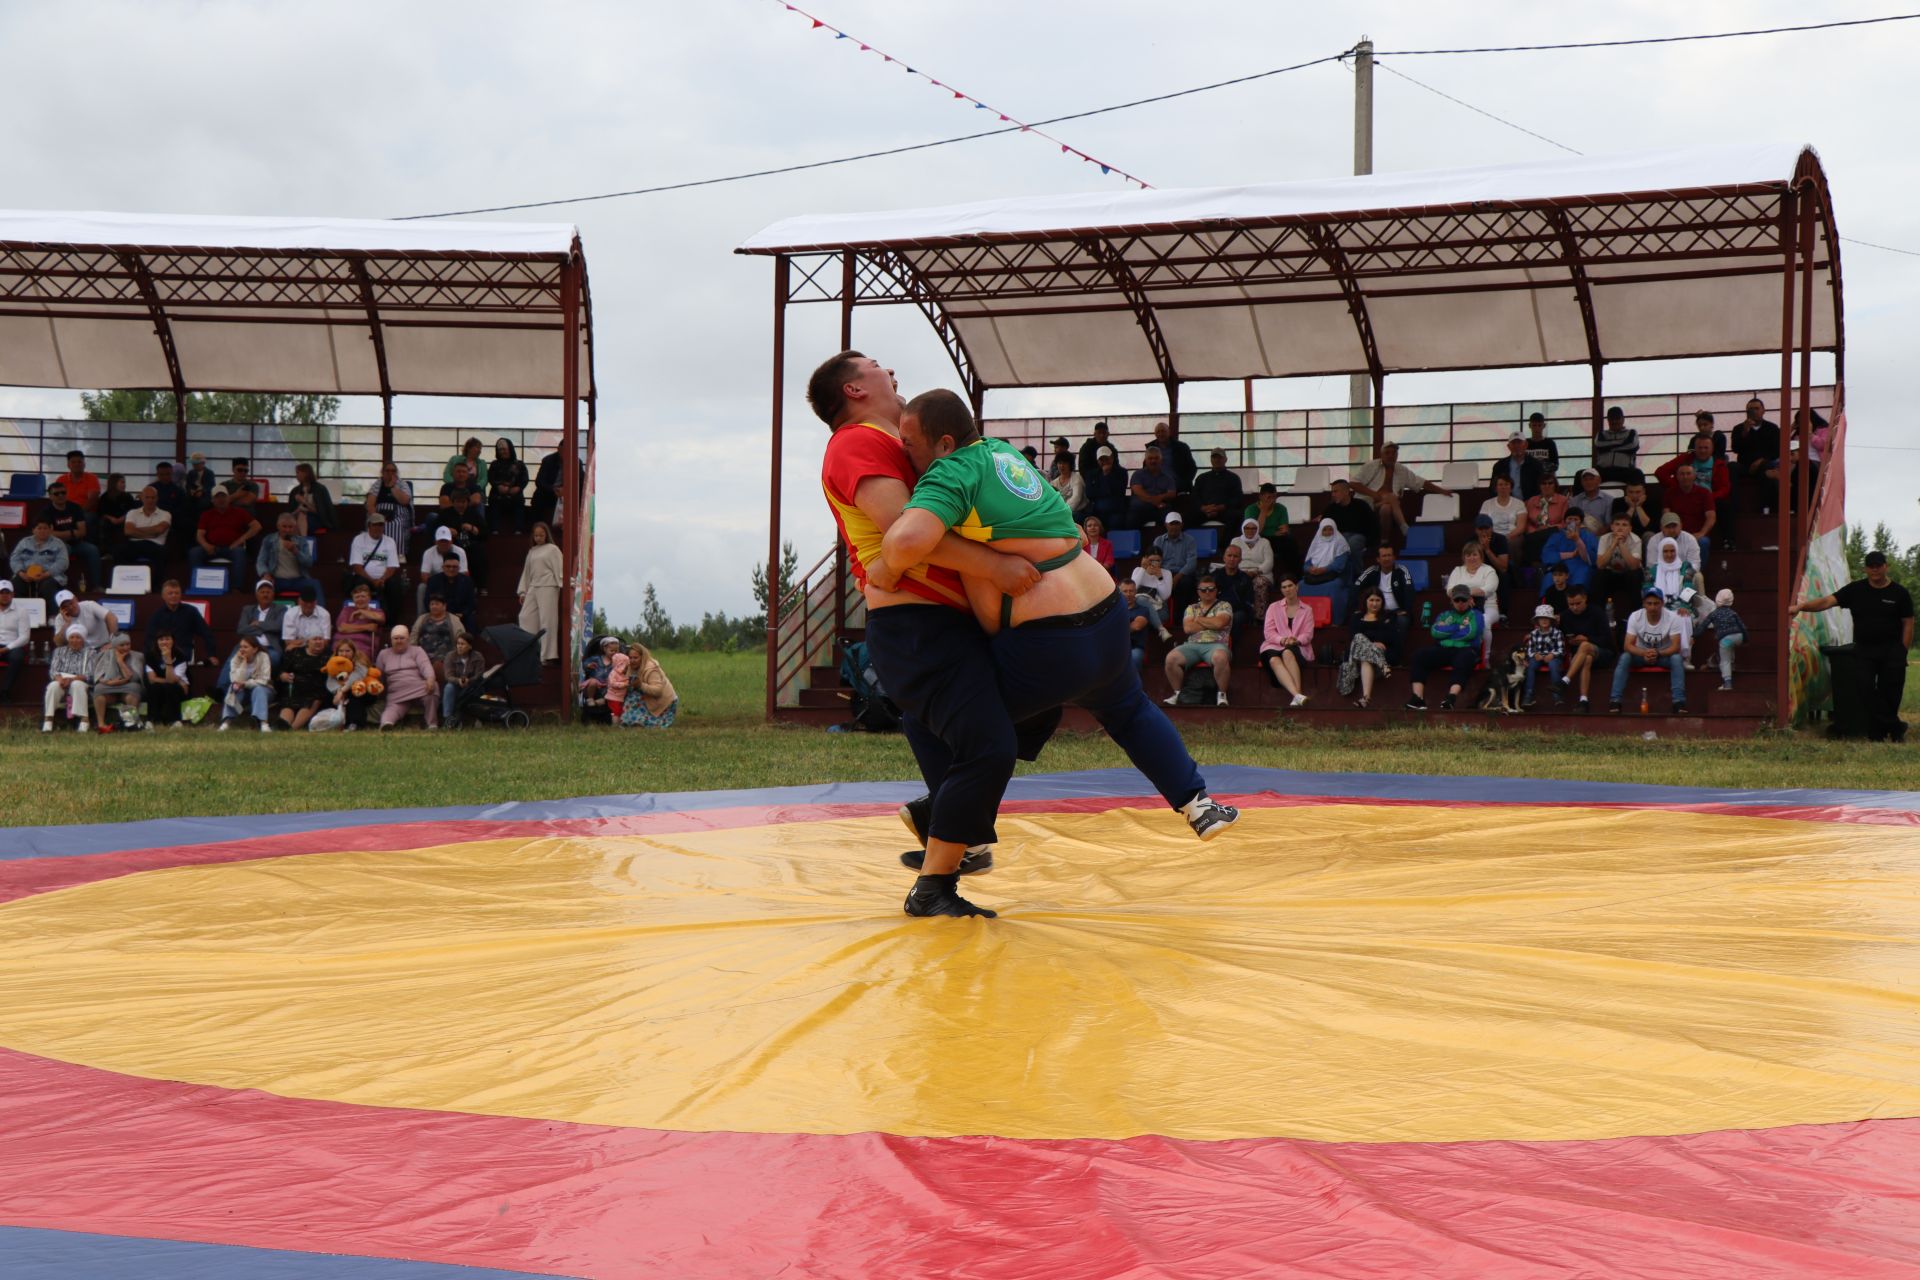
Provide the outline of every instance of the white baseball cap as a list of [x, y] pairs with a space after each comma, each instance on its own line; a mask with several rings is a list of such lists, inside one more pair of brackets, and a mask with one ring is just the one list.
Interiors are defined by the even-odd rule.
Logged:
[[1177, 511], [1167, 512], [1165, 519], [1165, 523], [1169, 524], [1178, 523], [1184, 524], [1184, 517]]
[[441, 541], [453, 541], [453, 533], [450, 527], [443, 525], [436, 529], [434, 536], [436, 542]]
[[0, 579], [0, 592], [12, 592], [14, 588], [10, 580]]
[[55, 594], [54, 601], [56, 607], [65, 603], [77, 599], [71, 591], [61, 590]]

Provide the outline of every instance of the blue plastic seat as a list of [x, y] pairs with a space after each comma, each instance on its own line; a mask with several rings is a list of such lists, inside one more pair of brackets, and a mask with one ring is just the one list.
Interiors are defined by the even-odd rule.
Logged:
[[47, 485], [45, 476], [37, 473], [15, 473], [11, 476], [7, 494], [8, 498], [29, 500], [42, 498], [46, 496]]
[[1430, 576], [1429, 561], [1422, 559], [1416, 560], [1399, 560], [1399, 564], [1406, 569], [1415, 591], [1426, 592], [1430, 586]]
[[1444, 551], [1445, 535], [1442, 525], [1416, 524], [1408, 528], [1405, 544], [1401, 554], [1409, 558], [1438, 556]]
[[1190, 529], [1189, 534], [1194, 539], [1198, 556], [1203, 559], [1215, 555], [1219, 545], [1219, 529], [1210, 527]]
[[1107, 535], [1113, 549], [1115, 560], [1132, 559], [1138, 557], [1141, 549], [1141, 536], [1138, 530], [1112, 530]]

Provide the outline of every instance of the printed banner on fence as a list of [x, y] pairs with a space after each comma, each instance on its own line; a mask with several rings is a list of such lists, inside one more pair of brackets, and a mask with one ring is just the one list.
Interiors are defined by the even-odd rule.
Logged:
[[[1813, 499], [1812, 531], [1804, 568], [1795, 584], [1797, 600], [1831, 595], [1850, 579], [1845, 547], [1845, 412], [1837, 411], [1820, 458], [1819, 488]], [[1789, 701], [1792, 723], [1799, 724], [1831, 699], [1830, 667], [1821, 651], [1824, 646], [1848, 644], [1853, 639], [1851, 616], [1843, 609], [1834, 609], [1819, 613], [1802, 614], [1792, 619], [1789, 631]]]

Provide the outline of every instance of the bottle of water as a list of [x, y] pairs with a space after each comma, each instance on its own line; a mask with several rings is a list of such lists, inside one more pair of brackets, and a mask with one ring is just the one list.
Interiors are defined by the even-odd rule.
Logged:
[[1420, 625], [1423, 630], [1430, 629], [1433, 616], [1433, 606], [1431, 601], [1423, 602], [1420, 618]]

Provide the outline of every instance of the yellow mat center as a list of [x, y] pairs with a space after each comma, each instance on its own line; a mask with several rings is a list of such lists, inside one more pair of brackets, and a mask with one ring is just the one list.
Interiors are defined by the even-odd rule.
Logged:
[[1301, 1137], [1332, 1140], [1569, 1139], [1920, 1115], [1920, 836], [1906, 829], [1612, 810], [1442, 809], [1335, 805], [1250, 811], [1229, 837], [1202, 847], [1164, 810], [1005, 818], [999, 870], [965, 890], [1006, 913], [996, 922], [904, 919], [901, 827], [890, 817], [651, 837], [512, 839], [405, 852], [319, 854], [140, 873], [0, 905], [0, 1046], [126, 1073], [335, 1101], [673, 1129], [1075, 1137]]

